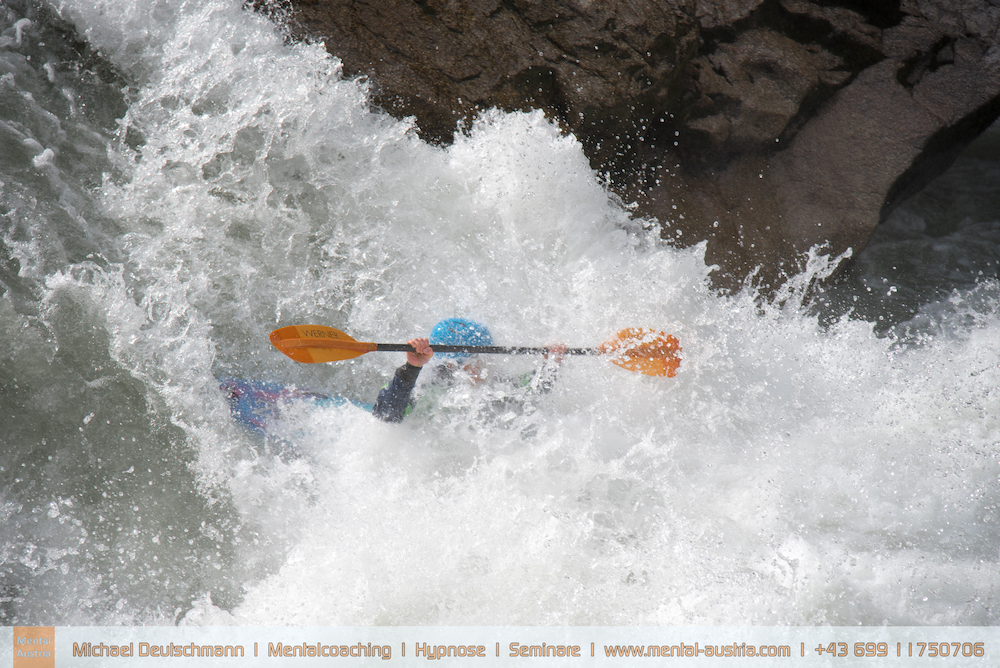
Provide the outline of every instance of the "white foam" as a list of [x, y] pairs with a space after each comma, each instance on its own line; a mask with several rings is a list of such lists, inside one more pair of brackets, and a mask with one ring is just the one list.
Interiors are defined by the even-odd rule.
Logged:
[[[207, 486], [226, 489], [261, 544], [237, 546], [247, 563], [265, 557], [281, 564], [270, 575], [247, 579], [245, 599], [221, 616], [241, 624], [908, 624], [995, 623], [997, 545], [995, 452], [1000, 441], [996, 310], [911, 346], [875, 336], [871, 324], [845, 320], [825, 327], [801, 305], [810, 280], [831, 270], [820, 257], [780, 306], [760, 307], [754, 295], [720, 296], [708, 286], [703, 245], [681, 251], [663, 245], [603, 189], [577, 142], [536, 113], [487, 113], [448, 149], [424, 145], [409, 125], [370, 111], [364, 84], [340, 78], [339, 64], [316, 46], [286, 46], [261, 18], [239, 10], [239, 4], [206, 0], [170, 9], [147, 3], [61, 3], [92, 42], [143, 83], [124, 120], [146, 139], [137, 156], [122, 147], [118, 159], [127, 177], [104, 181], [101, 204], [123, 227], [127, 270], [84, 285], [106, 306], [113, 357], [154, 390], [199, 451], [197, 465]], [[353, 408], [302, 413], [293, 433], [297, 457], [277, 456], [228, 422], [211, 374], [215, 367], [371, 398], [401, 358], [374, 354], [336, 366], [297, 366], [267, 346], [267, 332], [278, 325], [311, 322], [333, 325], [365, 340], [404, 340], [455, 313], [487, 320], [499, 343], [593, 345], [624, 326], [649, 326], [675, 333], [683, 345], [683, 363], [675, 379], [641, 377], [596, 358], [567, 360], [557, 388], [510, 428], [485, 427], [461, 413], [388, 426]], [[529, 371], [530, 359], [491, 359], [493, 372]], [[205, 602], [188, 622], [217, 618]]]
[[41, 169], [45, 167], [53, 165], [55, 157], [55, 152], [50, 148], [46, 148], [32, 159], [32, 163], [36, 169]]
[[15, 31], [15, 43], [18, 47], [22, 45], [25, 33], [32, 25], [32, 21], [26, 18], [22, 18], [15, 22], [13, 27]]

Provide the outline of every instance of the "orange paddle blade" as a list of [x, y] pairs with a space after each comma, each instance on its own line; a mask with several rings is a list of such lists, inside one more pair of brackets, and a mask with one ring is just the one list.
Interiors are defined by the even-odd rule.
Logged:
[[628, 328], [620, 331], [605, 342], [598, 349], [603, 353], [612, 355], [611, 362], [623, 368], [652, 376], [674, 377], [681, 362], [679, 355], [681, 350], [678, 339], [663, 332], [645, 328]]
[[280, 351], [294, 360], [303, 363], [320, 363], [350, 359], [375, 350], [378, 344], [356, 341], [344, 332], [326, 326], [312, 325], [282, 327], [270, 333], [270, 341]]

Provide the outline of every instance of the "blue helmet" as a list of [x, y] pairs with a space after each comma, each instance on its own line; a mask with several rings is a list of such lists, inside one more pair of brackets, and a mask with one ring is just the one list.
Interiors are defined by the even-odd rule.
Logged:
[[[492, 345], [493, 341], [492, 336], [488, 328], [482, 324], [467, 318], [448, 318], [437, 323], [432, 330], [429, 339], [431, 346], [440, 345]], [[460, 360], [468, 356], [466, 353], [441, 353], [443, 357]]]

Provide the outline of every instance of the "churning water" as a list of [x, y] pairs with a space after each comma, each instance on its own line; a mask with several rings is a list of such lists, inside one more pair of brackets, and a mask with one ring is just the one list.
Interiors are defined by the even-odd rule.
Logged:
[[[809, 285], [838, 262], [819, 253], [772, 306], [746, 292], [722, 297], [711, 289], [701, 246], [681, 250], [664, 244], [605, 189], [573, 137], [563, 135], [539, 114], [486, 113], [448, 148], [423, 144], [410, 124], [370, 110], [365, 83], [341, 78], [338, 62], [319, 45], [289, 44], [274, 25], [231, 0], [55, 0], [46, 9], [20, 0], [0, 2], [0, 392], [0, 618], [6, 624], [138, 624], [142, 623], [360, 625], [994, 624], [1000, 622], [1000, 298], [996, 270], [1000, 236], [999, 163], [993, 135], [890, 221], [842, 282], [817, 301]], [[526, 413], [485, 425], [459, 410], [388, 425], [351, 406], [292, 414], [282, 439], [256, 436], [233, 422], [216, 377], [226, 375], [286, 382], [371, 401], [402, 356], [376, 353], [334, 365], [297, 365], [267, 344], [270, 329], [299, 322], [331, 325], [364, 340], [404, 341], [452, 314], [489, 322], [498, 343], [594, 345], [624, 326], [656, 327], [680, 338], [684, 360], [676, 379], [647, 378], [593, 358], [567, 359], [556, 388]], [[530, 371], [537, 360], [499, 357], [488, 361], [495, 374]]]

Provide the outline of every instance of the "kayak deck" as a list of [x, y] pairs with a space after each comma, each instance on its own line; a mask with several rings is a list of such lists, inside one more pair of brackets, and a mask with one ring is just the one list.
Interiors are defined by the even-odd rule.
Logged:
[[338, 395], [331, 395], [316, 391], [272, 382], [234, 378], [219, 378], [220, 388], [225, 395], [234, 419], [245, 427], [257, 433], [266, 434], [269, 426], [281, 418], [281, 408], [305, 402], [319, 408], [331, 408], [352, 405], [371, 413], [372, 405], [357, 401]]

